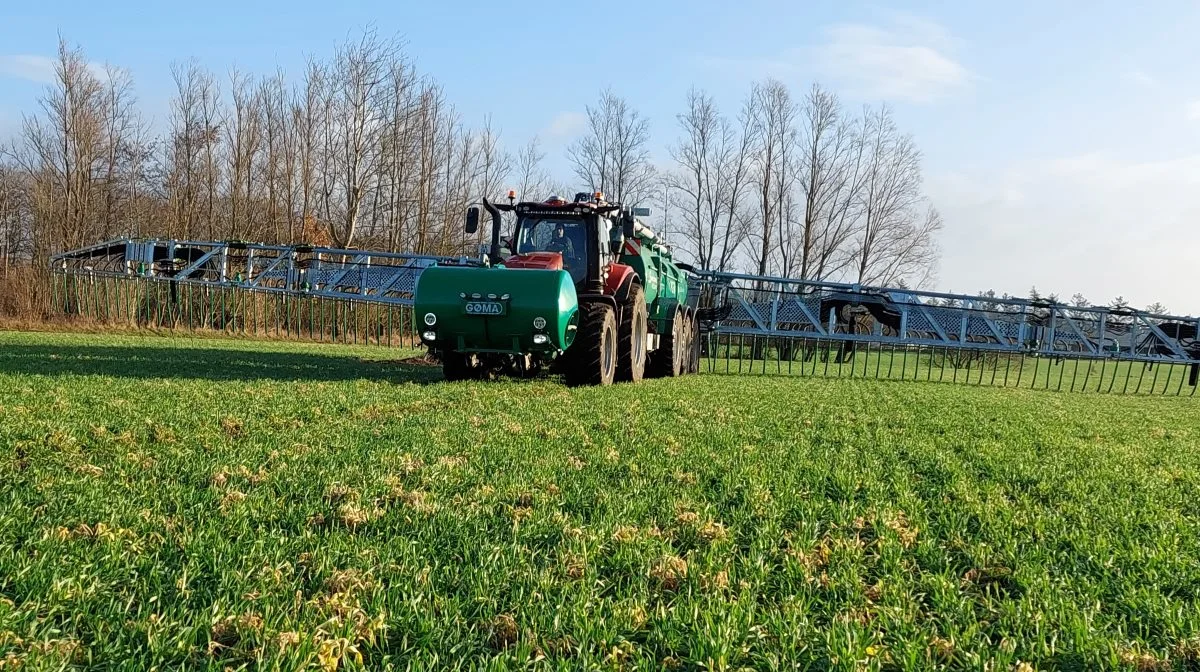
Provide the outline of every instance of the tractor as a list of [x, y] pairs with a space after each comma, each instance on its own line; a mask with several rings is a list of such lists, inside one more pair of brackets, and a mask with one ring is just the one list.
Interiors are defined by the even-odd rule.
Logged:
[[[699, 370], [699, 329], [695, 297], [689, 297], [686, 267], [673, 261], [671, 252], [640, 219], [650, 211], [605, 201], [601, 193], [578, 193], [572, 202], [554, 196], [543, 202], [518, 202], [510, 191], [507, 204], [482, 201], [492, 223], [490, 246], [480, 263], [472, 265], [435, 265], [420, 273], [413, 300], [423, 343], [441, 361], [446, 380], [482, 379], [500, 373], [527, 376], [546, 368], [558, 370], [569, 385], [609, 385], [616, 381], [638, 381], [645, 377], [673, 377]], [[480, 208], [471, 206], [466, 212], [465, 231], [470, 235], [479, 231]], [[502, 241], [503, 213], [516, 215], [511, 236]]]

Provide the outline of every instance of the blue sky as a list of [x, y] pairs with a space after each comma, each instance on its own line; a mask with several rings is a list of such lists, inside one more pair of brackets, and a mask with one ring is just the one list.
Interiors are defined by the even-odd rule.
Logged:
[[1200, 104], [1200, 4], [1193, 2], [1013, 2], [986, 7], [981, 3], [714, 2], [609, 2], [603, 7], [547, 2], [236, 2], [201, 3], [62, 2], [6, 3], [0, 10], [0, 137], [11, 136], [24, 113], [33, 110], [59, 34], [84, 47], [91, 59], [130, 69], [145, 113], [162, 122], [171, 93], [170, 63], [192, 57], [219, 73], [235, 67], [260, 74], [277, 69], [298, 77], [306, 55], [327, 56], [336, 43], [367, 25], [402, 38], [422, 69], [439, 80], [468, 123], [480, 123], [489, 112], [513, 150], [535, 134], [541, 137], [550, 168], [567, 177], [564, 148], [580, 130], [584, 106], [608, 85], [651, 118], [656, 157], [667, 162], [665, 147], [676, 137], [674, 118], [692, 84], [708, 89], [731, 115], [753, 80], [776, 76], [800, 93], [814, 80], [840, 93], [847, 107], [887, 101], [924, 151], [927, 191], [946, 218], [939, 289], [965, 292], [988, 288], [1025, 295], [1031, 285], [1068, 296], [1077, 291], [1100, 303], [1122, 294], [1138, 305], [1160, 300], [1177, 312], [1200, 314]]

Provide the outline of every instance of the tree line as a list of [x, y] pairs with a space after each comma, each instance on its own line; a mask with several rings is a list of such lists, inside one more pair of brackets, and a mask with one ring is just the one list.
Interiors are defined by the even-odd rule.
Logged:
[[722, 113], [708, 94], [693, 90], [688, 98], [686, 111], [677, 117], [681, 135], [671, 149], [675, 167], [664, 179], [672, 224], [690, 255], [707, 268], [732, 271], [745, 256], [750, 272], [811, 280], [842, 280], [874, 285], [926, 285], [934, 278], [939, 254], [937, 235], [942, 227], [941, 217], [922, 191], [921, 154], [911, 135], [901, 132], [888, 106], [866, 107], [856, 114], [845, 110], [835, 94], [815, 84], [800, 98], [777, 80], [754, 85], [734, 118]]
[[538, 138], [509, 150], [488, 118], [475, 128], [466, 123], [434, 78], [420, 72], [398, 43], [367, 30], [323, 59], [310, 58], [301, 76], [291, 81], [281, 72], [257, 77], [237, 70], [221, 77], [193, 61], [174, 64], [170, 115], [157, 133], [140, 112], [131, 76], [116, 67], [97, 72], [81, 49], [59, 43], [54, 80], [12, 141], [0, 150], [0, 252], [4, 264], [42, 263], [54, 253], [121, 236], [320, 244], [437, 254], [474, 253], [484, 233], [468, 238], [461, 226], [464, 209], [483, 197], [500, 198], [510, 187], [529, 200], [590, 189], [629, 204], [654, 205], [661, 225], [680, 255], [706, 268], [823, 280], [848, 280], [871, 284], [927, 284], [936, 270], [941, 219], [922, 191], [920, 151], [886, 106], [847, 111], [832, 93], [815, 85], [799, 97], [778, 80], [755, 83], [737, 112], [728, 116], [704, 91], [692, 90], [679, 116], [667, 162], [654, 162], [650, 121], [625, 99], [607, 90], [587, 110], [587, 129], [566, 151], [574, 179], [561, 182], [547, 172]]

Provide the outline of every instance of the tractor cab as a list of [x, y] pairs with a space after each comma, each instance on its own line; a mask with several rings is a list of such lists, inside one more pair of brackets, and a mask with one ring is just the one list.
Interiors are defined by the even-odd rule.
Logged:
[[613, 235], [614, 222], [606, 216], [620, 207], [605, 203], [598, 192], [592, 197], [585, 193], [579, 193], [573, 203], [554, 196], [543, 202], [523, 202], [500, 207], [516, 213], [515, 231], [510, 241], [511, 256], [503, 261], [507, 268], [527, 268], [560, 269], [569, 273], [574, 284], [581, 288], [590, 284], [599, 284], [602, 264], [601, 256], [610, 253], [608, 242]]
[[587, 261], [594, 249], [588, 223], [583, 216], [538, 215], [534, 214], [518, 218], [515, 234], [512, 239], [512, 254], [504, 264], [510, 268], [530, 268], [561, 269], [567, 271], [576, 285], [585, 281], [587, 272]]

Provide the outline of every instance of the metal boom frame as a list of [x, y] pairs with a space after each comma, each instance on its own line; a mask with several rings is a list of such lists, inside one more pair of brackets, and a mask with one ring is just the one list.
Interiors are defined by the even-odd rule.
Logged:
[[[724, 352], [727, 372], [749, 360], [750, 371], [774, 353], [778, 373], [802, 351], [808, 362], [816, 350], [838, 350], [837, 376], [857, 352], [866, 352], [863, 364], [849, 366], [850, 376], [860, 367], [864, 376], [874, 360], [877, 377], [883, 377], [883, 358], [886, 349], [888, 376], [898, 359], [903, 380], [911, 359], [924, 358], [930, 380], [938, 357], [944, 378], [948, 357], [954, 361], [953, 379], [964, 361], [969, 379], [990, 365], [994, 381], [1003, 359], [1005, 382], [1019, 357], [1015, 373], [1019, 387], [1027, 358], [1034, 358], [1034, 378], [1051, 375], [1036, 360], [1051, 359], [1056, 366], [1069, 359], [1087, 367], [1083, 387], [1091, 387], [1093, 363], [1099, 363], [1097, 389], [1116, 387], [1116, 364], [1124, 363], [1127, 389], [1136, 362], [1151, 370], [1157, 364], [1170, 365], [1164, 389], [1174, 383], [1173, 371], [1182, 370], [1193, 393], [1200, 382], [1200, 318], [1156, 314], [1097, 306], [1081, 307], [1043, 301], [865, 286], [854, 284], [689, 269], [690, 303], [698, 307], [709, 370], [717, 370], [716, 359]], [[402, 324], [414, 325], [413, 293], [422, 270], [432, 265], [485, 265], [481, 258], [303, 246], [266, 245], [251, 243], [125, 238], [62, 253], [52, 258], [52, 270], [71, 283], [71, 296], [60, 304], [61, 312], [79, 315], [100, 302], [83, 294], [107, 282], [133, 278], [141, 286], [165, 288], [167, 318], [158, 320], [173, 326], [192, 318], [193, 309], [184, 309], [180, 292], [269, 295], [280, 301], [308, 300], [307, 315], [324, 335], [320, 322], [342, 305], [397, 311]], [[236, 324], [247, 315], [221, 315], [215, 324]], [[335, 304], [332, 310], [308, 304], [321, 298]], [[315, 334], [312, 324], [307, 329], [271, 333]], [[345, 325], [324, 325], [339, 334]], [[286, 321], [292, 309], [280, 303]], [[1157, 385], [1158, 371], [1154, 371], [1151, 390]], [[390, 343], [392, 312], [388, 312]], [[149, 314], [151, 306], [136, 308]]]

